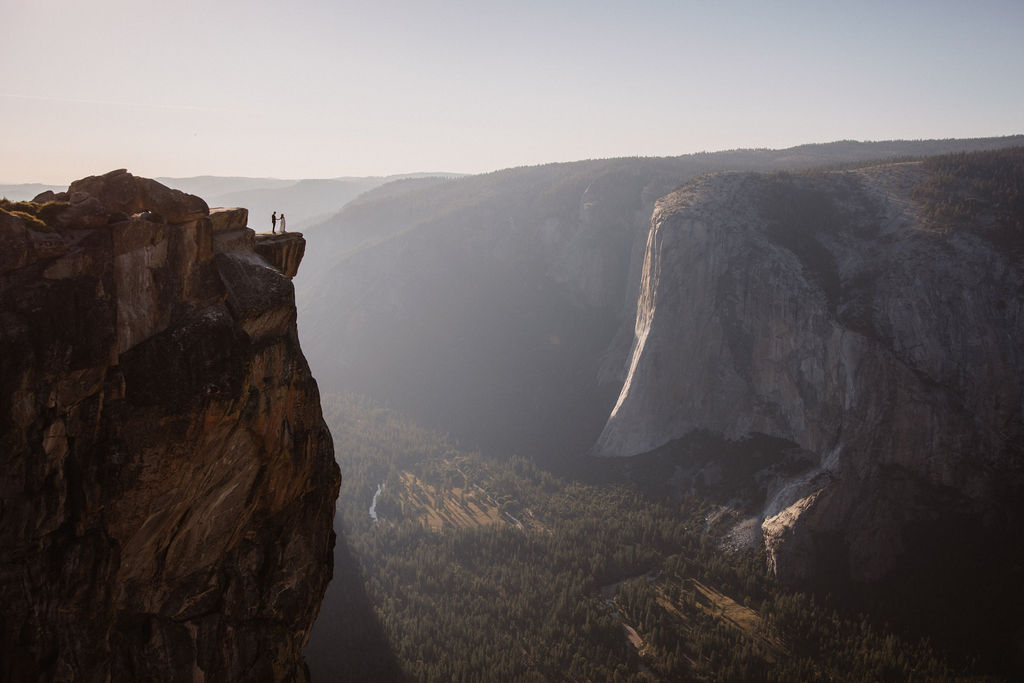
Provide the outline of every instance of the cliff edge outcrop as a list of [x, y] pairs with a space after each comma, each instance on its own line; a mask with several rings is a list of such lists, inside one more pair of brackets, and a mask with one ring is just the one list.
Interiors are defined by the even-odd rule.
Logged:
[[800, 175], [723, 174], [702, 177], [659, 201], [652, 220], [627, 380], [595, 450], [604, 456], [644, 453], [701, 430], [739, 439], [758, 433], [788, 440], [815, 459], [812, 469], [771, 486], [760, 516], [771, 567], [786, 580], [815, 580], [831, 573], [868, 581], [888, 574], [912, 544], [914, 530], [955, 518], [978, 527], [1011, 527], [1022, 489], [1024, 377], [1024, 270], [1021, 265], [1021, 215], [976, 191], [987, 179], [964, 179], [961, 215], [949, 221], [936, 220], [915, 188], [928, 187], [930, 173], [920, 164], [897, 164], [852, 172]]
[[202, 199], [120, 171], [73, 182], [67, 192], [4, 208], [0, 215], [0, 437], [0, 589], [0, 680], [131, 680], [234, 681], [305, 680], [301, 654], [332, 571], [333, 515], [340, 479], [316, 386], [298, 343], [292, 282], [304, 242], [298, 233], [271, 247], [282, 273], [257, 252], [245, 209], [210, 210]]

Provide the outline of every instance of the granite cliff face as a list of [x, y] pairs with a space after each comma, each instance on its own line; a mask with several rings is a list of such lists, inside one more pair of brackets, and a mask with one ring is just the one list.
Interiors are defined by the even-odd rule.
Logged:
[[246, 227], [246, 209], [208, 209], [204, 201], [120, 170], [74, 182], [66, 193], [37, 198], [51, 203], [0, 213], [0, 468], [0, 603], [0, 680], [305, 680], [301, 654], [332, 571], [333, 512], [340, 479], [314, 381], [298, 344], [292, 282], [304, 244], [299, 233], [267, 241]]
[[659, 201], [652, 219], [627, 379], [595, 450], [600, 454], [625, 456], [646, 452], [701, 429], [735, 439], [758, 433], [785, 439], [804, 450], [816, 464], [800, 475], [774, 481], [760, 516], [771, 567], [787, 580], [813, 579], [826, 572], [843, 573], [858, 580], [884, 577], [907, 549], [910, 530], [955, 515], [982, 526], [1007, 525], [1022, 488], [1024, 377], [1024, 273], [1019, 250], [992, 238], [1000, 229], [992, 215], [941, 227], [926, 217], [910, 191], [926, 178], [920, 164], [899, 164], [860, 171], [802, 176], [739, 174], [704, 176]]
[[695, 176], [713, 171], [790, 171], [854, 161], [1004, 147], [1024, 141], [1019, 138], [812, 145], [782, 150], [745, 150], [667, 158], [606, 159], [520, 168], [456, 179], [421, 179], [390, 183], [353, 202], [326, 223], [307, 229], [318, 247], [307, 254], [297, 284], [303, 346], [321, 386], [333, 392], [356, 392], [376, 399], [427, 425], [488, 453], [520, 454], [546, 461], [573, 459], [588, 452], [600, 433], [626, 376], [622, 369], [630, 351], [645, 248], [655, 202]]
[[[633, 311], [627, 305], [634, 240], [639, 242], [634, 265], [638, 280], [647, 221], [655, 199], [676, 186], [677, 168], [671, 162], [624, 162], [554, 165], [442, 182], [412, 183], [408, 193], [350, 206], [331, 230], [316, 231], [318, 245], [330, 245], [309, 256], [303, 311], [303, 343], [322, 385], [364, 394], [392, 405], [422, 422], [497, 453], [583, 453], [591, 445], [615, 396], [617, 384], [599, 377], [609, 343]], [[629, 338], [625, 335], [617, 361], [629, 350]]]

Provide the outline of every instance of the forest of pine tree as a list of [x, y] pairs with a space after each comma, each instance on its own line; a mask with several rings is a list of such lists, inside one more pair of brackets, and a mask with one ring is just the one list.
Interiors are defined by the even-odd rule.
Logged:
[[[556, 476], [520, 456], [501, 461], [460, 450], [457, 445], [359, 397], [327, 396], [323, 403], [344, 475], [337, 521], [340, 542], [354, 562], [335, 571], [361, 581], [377, 628], [388, 652], [368, 652], [364, 635], [371, 625], [336, 621], [326, 638], [354, 673], [371, 657], [392, 677], [418, 681], [687, 680], [973, 680], [969, 665], [946, 660], [922, 639], [901, 636], [862, 614], [830, 604], [828, 598], [787, 590], [767, 576], [762, 550], [723, 551], [714, 506], [693, 496], [663, 498], [599, 474], [574, 479]], [[374, 522], [368, 513], [377, 491]]]

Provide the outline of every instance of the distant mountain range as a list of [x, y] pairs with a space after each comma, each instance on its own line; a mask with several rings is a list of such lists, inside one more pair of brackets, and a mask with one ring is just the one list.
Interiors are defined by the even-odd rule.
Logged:
[[387, 176], [363, 177], [347, 177], [328, 179], [307, 179], [295, 180], [207, 177], [185, 178], [159, 178], [163, 184], [203, 197], [210, 206], [244, 207], [249, 210], [250, 220], [249, 225], [258, 232], [270, 230], [271, 212], [284, 213], [288, 219], [288, 229], [298, 231], [341, 210], [343, 206], [363, 193], [393, 181], [409, 178], [444, 176], [449, 174], [431, 173]]
[[8, 199], [12, 201], [25, 201], [30, 200], [37, 195], [48, 190], [56, 192], [65, 190], [68, 188], [59, 186], [34, 183], [26, 183], [22, 184], [0, 184], [0, 197]]
[[[439, 173], [413, 173], [388, 176], [346, 177], [326, 179], [294, 179], [204, 176], [180, 178], [164, 177], [155, 179], [169, 187], [202, 197], [212, 207], [243, 207], [249, 210], [251, 227], [259, 232], [269, 231], [271, 212], [286, 213], [289, 230], [297, 231], [313, 222], [326, 219], [360, 194], [394, 181], [412, 178], [457, 177], [459, 174]], [[68, 188], [61, 186], [33, 183], [0, 185], [0, 196], [15, 201], [29, 200], [48, 189], [58, 193]]]

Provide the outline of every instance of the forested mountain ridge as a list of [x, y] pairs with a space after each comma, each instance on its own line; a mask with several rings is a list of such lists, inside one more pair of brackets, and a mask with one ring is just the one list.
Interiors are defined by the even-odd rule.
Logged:
[[[285, 213], [288, 219], [288, 228], [297, 231], [313, 223], [322, 221], [341, 210], [346, 204], [363, 194], [385, 185], [419, 178], [456, 177], [460, 174], [436, 173], [413, 173], [388, 176], [288, 179], [266, 177], [200, 176], [155, 178], [163, 185], [204, 198], [212, 206], [248, 208], [254, 227], [262, 231], [270, 227], [272, 212]], [[45, 191], [62, 192], [66, 187], [33, 183], [0, 184], [0, 196], [13, 201], [26, 201]]]

